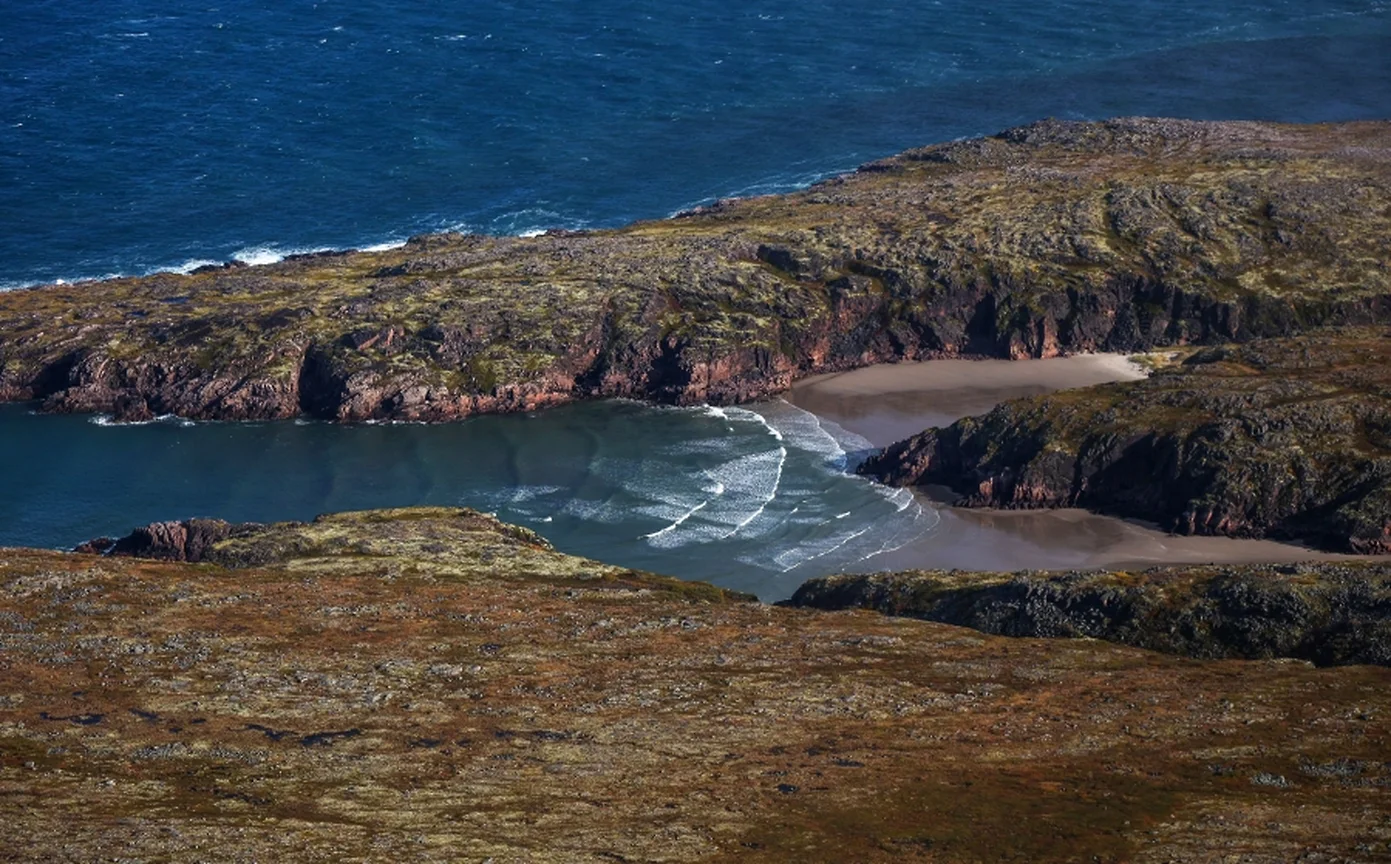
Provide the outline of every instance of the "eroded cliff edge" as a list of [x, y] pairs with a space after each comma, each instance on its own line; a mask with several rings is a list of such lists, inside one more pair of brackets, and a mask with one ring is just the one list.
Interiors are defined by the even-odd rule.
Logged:
[[930, 429], [891, 446], [858, 467], [860, 472], [894, 485], [941, 484], [962, 493], [961, 505], [1015, 508], [1085, 507], [1109, 514], [1155, 521], [1168, 531], [1301, 541], [1340, 552], [1391, 553], [1391, 334], [1380, 328], [1338, 328], [1187, 353], [1145, 379], [1010, 401], [980, 417], [966, 418], [944, 429]]
[[1391, 311], [1391, 124], [1373, 122], [1309, 126], [1132, 119], [1097, 123], [1043, 122], [990, 137], [912, 150], [795, 194], [729, 201], [675, 218], [613, 230], [514, 238], [444, 235], [416, 238], [399, 250], [304, 256], [278, 264], [57, 286], [0, 294], [0, 400], [42, 399], [47, 410], [111, 412], [127, 420], [168, 413], [207, 419], [278, 418], [304, 413], [323, 418], [443, 420], [478, 412], [525, 410], [580, 398], [619, 396], [677, 403], [744, 401], [784, 390], [796, 376], [887, 360], [968, 354], [1015, 357], [1230, 341], [1293, 333], [1315, 325], [1380, 321]]

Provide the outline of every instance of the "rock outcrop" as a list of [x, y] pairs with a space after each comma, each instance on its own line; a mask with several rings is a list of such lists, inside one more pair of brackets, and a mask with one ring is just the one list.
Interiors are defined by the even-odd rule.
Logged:
[[889, 447], [859, 466], [860, 472], [894, 485], [941, 484], [963, 494], [960, 505], [1013, 508], [1084, 507], [1110, 514], [1150, 520], [1173, 532], [1299, 540], [1338, 552], [1391, 553], [1391, 339], [1384, 330], [1352, 328], [1309, 332], [1302, 336], [1200, 350], [1140, 381], [1105, 385], [1009, 402], [980, 417], [966, 418], [944, 429], [931, 429]]
[[1391, 123], [1310, 126], [1131, 119], [1098, 123], [1042, 122], [987, 138], [916, 149], [790, 195], [726, 201], [673, 218], [610, 231], [556, 232], [530, 238], [441, 235], [416, 238], [399, 250], [302, 256], [279, 263], [0, 293], [0, 400], [41, 400], [46, 410], [105, 412], [129, 421], [164, 414], [210, 419], [263, 419], [305, 414], [344, 422], [377, 418], [444, 420], [480, 412], [524, 411], [586, 397], [630, 397], [667, 403], [740, 402], [779, 392], [798, 376], [885, 361], [963, 355], [1019, 357], [1239, 340], [1293, 333], [1321, 324], [1383, 321], [1391, 309]]
[[691, 599], [752, 602], [755, 596], [709, 585], [607, 565], [557, 552], [546, 539], [529, 529], [468, 508], [414, 507], [324, 514], [309, 522], [237, 523], [206, 519], [160, 522], [138, 527], [122, 539], [99, 538], [77, 546], [75, 553], [214, 565], [229, 569], [276, 567], [331, 570], [373, 562], [389, 562], [392, 568], [449, 579], [484, 574], [493, 579], [546, 579], [559, 584], [566, 581], [660, 591]]
[[1322, 665], [1374, 664], [1391, 667], [1391, 564], [1331, 564], [1160, 567], [1141, 572], [985, 573], [926, 571], [823, 577], [806, 582], [785, 605], [827, 610], [857, 608], [973, 628], [983, 632], [1014, 637], [1089, 637], [1195, 658], [1296, 658]]

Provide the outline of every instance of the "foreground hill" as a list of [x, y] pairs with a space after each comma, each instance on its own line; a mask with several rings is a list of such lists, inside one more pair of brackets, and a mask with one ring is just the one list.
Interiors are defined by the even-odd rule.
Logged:
[[1211, 861], [1216, 853], [1249, 862], [1384, 859], [1391, 851], [1387, 796], [1391, 793], [1391, 670], [1370, 665], [1320, 670], [1298, 662], [1194, 661], [1091, 640], [1014, 640], [924, 621], [769, 607], [713, 589], [556, 554], [536, 535], [466, 510], [420, 509], [355, 513], [269, 527], [167, 522], [127, 538], [119, 552], [202, 559], [205, 563], [0, 549], [0, 858], [19, 861], [632, 861]]
[[443, 420], [476, 412], [525, 410], [574, 399], [617, 395], [668, 402], [738, 402], [782, 391], [797, 376], [886, 360], [971, 354], [1016, 357], [1238, 340], [1297, 332], [1313, 325], [1384, 320], [1391, 307], [1391, 123], [1308, 126], [1131, 119], [1099, 123], [1043, 122], [987, 138], [916, 149], [799, 193], [726, 202], [675, 218], [613, 230], [514, 238], [444, 235], [417, 238], [396, 251], [305, 256], [273, 265], [58, 286], [0, 294], [0, 400], [42, 399], [48, 410], [112, 412], [126, 420], [167, 413], [212, 420], [286, 417], [302, 413], [342, 421], [372, 418]]

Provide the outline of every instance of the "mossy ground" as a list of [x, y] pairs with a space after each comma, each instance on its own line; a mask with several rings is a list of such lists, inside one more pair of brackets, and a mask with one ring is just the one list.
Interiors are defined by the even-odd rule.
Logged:
[[1096, 642], [1009, 640], [940, 625], [861, 613], [818, 613], [669, 591], [669, 584], [563, 556], [476, 513], [442, 510], [355, 514], [266, 531], [289, 559], [234, 569], [21, 550], [0, 550], [0, 846], [11, 860], [419, 860], [570, 861], [1209, 860], [1214, 847], [1257, 861], [1286, 861], [1302, 853], [1358, 861], [1391, 854], [1387, 799], [1391, 671], [1367, 666], [1323, 671], [1292, 663], [1199, 663]]

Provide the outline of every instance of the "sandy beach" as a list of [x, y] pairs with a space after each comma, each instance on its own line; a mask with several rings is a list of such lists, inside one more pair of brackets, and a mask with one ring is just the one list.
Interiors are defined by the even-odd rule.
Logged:
[[[949, 490], [923, 490], [921, 500], [938, 509], [942, 521], [924, 538], [899, 550], [874, 558], [877, 569], [951, 568], [992, 570], [1138, 567], [1179, 563], [1272, 563], [1349, 558], [1275, 541], [1170, 535], [1145, 524], [1094, 514], [1084, 510], [1018, 511], [959, 509], [947, 505]], [[929, 427], [949, 424], [961, 417], [984, 413], [1002, 401], [1064, 389], [1141, 378], [1145, 372], [1123, 355], [1099, 354], [1040, 360], [947, 360], [883, 365], [805, 379], [795, 385], [787, 400], [866, 439], [879, 448]]]
[[986, 413], [997, 404], [1011, 399], [1115, 381], [1135, 380], [1144, 377], [1144, 371], [1122, 354], [1091, 354], [1038, 360], [975, 360], [953, 359], [881, 365], [807, 378], [796, 383], [787, 399], [795, 405], [830, 420], [882, 447], [930, 427], [949, 424], [962, 417]]

